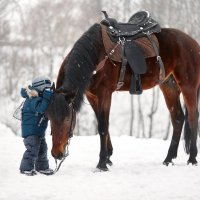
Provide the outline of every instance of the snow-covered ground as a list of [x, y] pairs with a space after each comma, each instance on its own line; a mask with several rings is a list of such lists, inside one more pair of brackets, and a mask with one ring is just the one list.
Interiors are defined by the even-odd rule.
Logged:
[[[179, 149], [179, 156], [175, 161], [175, 165], [167, 167], [161, 164], [168, 150], [169, 142], [157, 139], [137, 139], [128, 136], [112, 137], [114, 149], [114, 154], [112, 157], [113, 165], [108, 172], [94, 172], [97, 163], [99, 151], [99, 136], [74, 136], [71, 141], [70, 150], [70, 156], [66, 159], [58, 173], [52, 176], [39, 175], [32, 177], [21, 175], [18, 170], [19, 165], [24, 149], [22, 138], [13, 136], [10, 130], [2, 125], [0, 125], [0, 194], [0, 200], [92, 200], [200, 200], [200, 170], [199, 166], [187, 166], [186, 162], [188, 157], [184, 152], [182, 142]], [[55, 166], [53, 159], [49, 153], [50, 164], [53, 169]], [[47, 136], [49, 151], [51, 147], [51, 137]], [[200, 155], [198, 159], [200, 162]]]

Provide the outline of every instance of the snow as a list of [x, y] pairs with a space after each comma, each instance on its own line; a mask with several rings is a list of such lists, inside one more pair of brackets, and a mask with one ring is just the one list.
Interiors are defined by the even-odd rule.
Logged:
[[[99, 147], [99, 136], [74, 136], [71, 141], [70, 148], [70, 155], [66, 159], [59, 172], [52, 176], [39, 175], [32, 177], [25, 176], [20, 174], [18, 169], [23, 152], [24, 152], [23, 139], [14, 135], [7, 127], [0, 125], [0, 152], [1, 156], [0, 175], [0, 200], [47, 200], [60, 200], [64, 199], [71, 200], [154, 200], [196, 200], [200, 198], [200, 192], [199, 187], [200, 183], [199, 166], [186, 165], [188, 157], [184, 152], [182, 141], [180, 144], [178, 158], [174, 161], [176, 165], [167, 167], [161, 164], [166, 155], [170, 141], [165, 141], [158, 139], [137, 139], [127, 136], [113, 136], [112, 140], [114, 148], [114, 152], [112, 159], [114, 165], [110, 167], [108, 172], [95, 172], [95, 167], [98, 161]], [[50, 167], [55, 168], [54, 160], [49, 153]], [[51, 144], [51, 136], [47, 132], [47, 140], [50, 152]]]

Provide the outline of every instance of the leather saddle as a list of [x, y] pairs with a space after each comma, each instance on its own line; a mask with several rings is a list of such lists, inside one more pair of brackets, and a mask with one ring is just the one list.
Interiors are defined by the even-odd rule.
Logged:
[[101, 21], [101, 25], [102, 24], [108, 27], [107, 31], [110, 37], [113, 42], [118, 42], [120, 36], [121, 39], [123, 37], [127, 39], [125, 40], [131, 40], [146, 36], [147, 36], [147, 34], [157, 33], [161, 31], [160, 25], [153, 19], [151, 17], [148, 11], [140, 11], [131, 16], [128, 22], [129, 23], [125, 23], [117, 22], [117, 20], [113, 18], [109, 18], [106, 12], [107, 11], [101, 11], [104, 13], [105, 17], [105, 19]]
[[146, 37], [150, 38], [151, 34], [160, 32], [161, 30], [160, 26], [155, 20], [151, 18], [150, 13], [146, 11], [140, 11], [131, 16], [128, 22], [126, 23], [117, 22], [117, 20], [113, 18], [108, 17], [106, 11], [102, 11], [106, 17], [100, 22], [107, 27], [107, 33], [111, 40], [113, 42], [121, 44], [122, 48], [122, 65], [119, 79], [118, 83], [117, 90], [123, 86], [123, 81], [125, 74], [126, 65], [129, 64], [130, 68], [131, 68], [133, 73], [131, 79], [131, 83], [130, 94], [142, 94], [142, 89], [140, 75], [146, 73], [147, 69], [145, 58], [141, 48], [135, 41], [135, 40], [139, 38]]

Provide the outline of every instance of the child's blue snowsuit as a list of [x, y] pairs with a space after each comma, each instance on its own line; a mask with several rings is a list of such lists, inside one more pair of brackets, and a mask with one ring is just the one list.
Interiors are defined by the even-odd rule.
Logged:
[[48, 123], [48, 119], [44, 116], [44, 112], [45, 112], [49, 104], [52, 95], [52, 91], [47, 91], [45, 90], [42, 95], [35, 97], [29, 98], [26, 90], [22, 88], [21, 93], [22, 97], [26, 99], [22, 109], [22, 136], [24, 139], [24, 144], [26, 148], [26, 150], [24, 153], [20, 166], [20, 171], [27, 171], [34, 170], [34, 169], [38, 171], [40, 170], [44, 170], [49, 168], [49, 164], [47, 156], [47, 146], [45, 138], [45, 133]]

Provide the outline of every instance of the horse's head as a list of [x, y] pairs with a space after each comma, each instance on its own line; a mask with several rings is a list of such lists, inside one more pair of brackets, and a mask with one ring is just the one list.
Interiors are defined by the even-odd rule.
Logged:
[[70, 136], [71, 138], [73, 134], [73, 128], [74, 130], [76, 120], [76, 116], [73, 105], [73, 102], [75, 94], [72, 92], [66, 92], [58, 90], [56, 91], [55, 91], [51, 101], [48, 108], [46, 112], [46, 116], [49, 118], [51, 126], [52, 140], [52, 148], [51, 152], [52, 156], [56, 159], [63, 159], [66, 155], [66, 147], [69, 143]]

